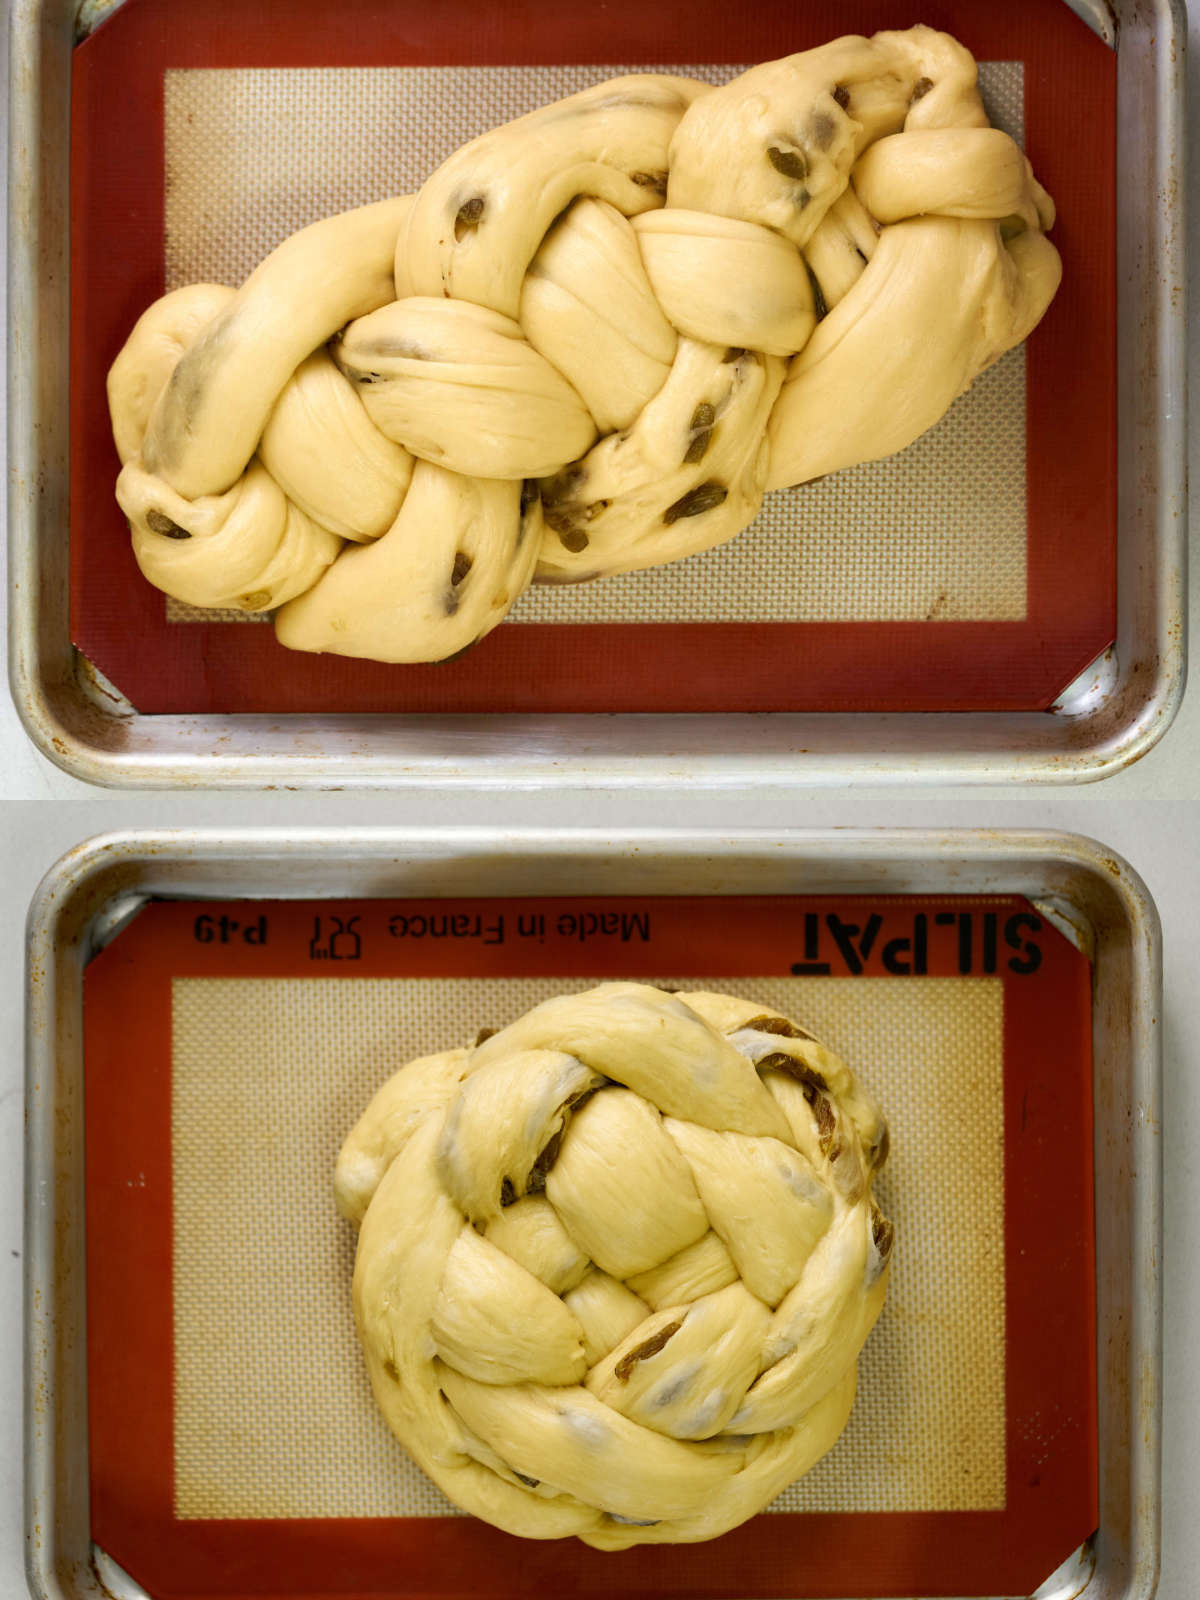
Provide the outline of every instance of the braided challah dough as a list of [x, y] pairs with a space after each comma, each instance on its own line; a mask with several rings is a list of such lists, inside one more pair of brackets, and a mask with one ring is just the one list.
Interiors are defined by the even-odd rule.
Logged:
[[833, 1446], [854, 1403], [857, 1356], [885, 1301], [893, 1229], [872, 1199], [871, 1182], [888, 1155], [887, 1124], [843, 1062], [800, 1027], [753, 1002], [718, 993], [674, 993], [635, 983], [608, 983], [584, 993], [554, 997], [474, 1046], [411, 1062], [380, 1089], [342, 1148], [335, 1171], [338, 1208], [360, 1227], [354, 1276], [354, 1309], [374, 1393], [387, 1421], [413, 1458], [459, 1506], [513, 1533], [542, 1539], [574, 1535], [599, 1548], [709, 1539], [752, 1517]]
[[141, 318], [109, 374], [110, 407], [122, 469], [116, 489], [146, 578], [194, 606], [276, 612], [276, 635], [288, 647], [399, 662], [447, 660], [495, 627], [530, 581], [572, 582], [673, 561], [731, 539], [755, 517], [765, 492], [900, 451], [933, 425], [982, 372], [1032, 331], [1057, 291], [1062, 264], [1046, 236], [1055, 209], [1017, 145], [986, 122], [973, 57], [951, 37], [922, 27], [837, 42], [752, 69], [720, 89], [666, 74], [622, 77], [543, 108], [460, 148], [418, 192], [316, 223], [283, 242], [236, 292], [206, 284], [169, 293]]

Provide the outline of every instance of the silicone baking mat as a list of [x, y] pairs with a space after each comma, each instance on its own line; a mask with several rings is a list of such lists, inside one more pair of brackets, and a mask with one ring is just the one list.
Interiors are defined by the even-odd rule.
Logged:
[[851, 32], [908, 24], [878, 0], [846, 6], [768, 1], [743, 15], [688, 5], [499, 9], [471, 0], [420, 13], [353, 0], [335, 10], [275, 2], [248, 14], [228, 0], [197, 10], [173, 0], [130, 0], [76, 51], [72, 117], [72, 608], [74, 640], [142, 711], [1041, 709], [1112, 640], [1115, 603], [1114, 241], [1115, 57], [1059, 0], [1022, 0], [1002, 9], [971, 0], [926, 9], [923, 20], [958, 34], [983, 61], [982, 82], [994, 120], [1023, 140], [1061, 211], [1055, 238], [1066, 259], [1066, 287], [1033, 342], [986, 375], [935, 431], [899, 457], [769, 497], [756, 524], [728, 546], [665, 568], [569, 589], [534, 588], [502, 627], [462, 660], [435, 667], [391, 667], [283, 652], [269, 628], [172, 604], [138, 577], [122, 517], [107, 491], [117, 471], [104, 402], [103, 375], [141, 309], [166, 288], [202, 279], [236, 283], [285, 235], [319, 216], [414, 186], [462, 141], [525, 110], [627, 68], [682, 70], [719, 83], [747, 64]]
[[[1096, 1528], [1096, 1427], [1091, 1158], [1090, 971], [1087, 960], [1023, 900], [750, 898], [606, 900], [153, 904], [87, 970], [85, 1008], [89, 1431], [94, 1541], [154, 1595], [322, 1594], [890, 1595], [1027, 1593]], [[408, 1460], [376, 1412], [358, 1350], [349, 1299], [355, 1235], [334, 1211], [330, 1177], [339, 1144], [377, 1086], [404, 1062], [510, 1020], [545, 996], [612, 977], [730, 988], [803, 1020], [846, 1056], [887, 1110], [894, 1150], [878, 1190], [897, 1237], [888, 1305], [861, 1358], [857, 1407], [837, 1447], [756, 1521], [710, 1544], [603, 1555], [572, 1541], [524, 1543], [461, 1515]]]

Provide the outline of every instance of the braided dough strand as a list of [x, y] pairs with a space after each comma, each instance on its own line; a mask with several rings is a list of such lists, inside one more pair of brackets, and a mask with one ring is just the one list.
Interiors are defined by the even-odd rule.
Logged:
[[709, 1538], [750, 1517], [834, 1444], [853, 1405], [856, 1358], [883, 1305], [893, 1234], [870, 1194], [887, 1149], [886, 1124], [843, 1062], [789, 1019], [728, 996], [613, 983], [547, 1001], [474, 1047], [412, 1062], [378, 1092], [339, 1155], [335, 1185], [340, 1210], [360, 1225], [353, 1300], [371, 1382], [387, 1422], [419, 1463], [459, 1505], [511, 1532], [544, 1539], [571, 1533], [600, 1548]]
[[281, 243], [236, 293], [205, 284], [164, 298], [141, 319], [111, 371], [110, 406], [123, 469], [117, 492], [148, 580], [194, 605], [277, 611], [277, 635], [288, 647], [402, 662], [449, 660], [495, 627], [530, 581], [577, 582], [678, 560], [731, 539], [756, 517], [764, 493], [898, 452], [932, 426], [980, 374], [1033, 331], [1059, 288], [1062, 262], [1046, 237], [1055, 209], [1016, 143], [987, 124], [972, 56], [948, 35], [921, 27], [834, 43], [753, 68], [719, 89], [667, 74], [628, 75], [586, 90], [470, 141], [435, 171], [419, 191], [316, 223]]
[[500, 622], [530, 579], [538, 553], [542, 523], [540, 503], [520, 482], [465, 477], [421, 460], [412, 472], [411, 487], [391, 528], [376, 542], [347, 550], [318, 582], [278, 611], [275, 627], [281, 642], [291, 647], [394, 662], [441, 660], [468, 648]]
[[711, 92], [708, 85], [681, 77], [645, 74], [613, 79], [534, 112], [469, 143], [449, 158], [420, 191], [396, 251], [396, 293], [461, 299], [516, 318], [526, 272], [552, 222], [581, 194], [606, 201], [627, 217], [661, 204], [666, 188], [669, 144], [681, 117], [694, 100]]

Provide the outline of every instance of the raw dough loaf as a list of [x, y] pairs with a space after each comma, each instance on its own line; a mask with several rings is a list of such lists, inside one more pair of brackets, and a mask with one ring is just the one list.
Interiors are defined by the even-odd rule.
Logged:
[[631, 982], [551, 999], [475, 1046], [412, 1062], [381, 1087], [339, 1154], [335, 1187], [340, 1211], [360, 1227], [354, 1278], [354, 1310], [375, 1395], [390, 1426], [416, 1461], [459, 1506], [513, 1533], [541, 1539], [574, 1535], [599, 1548], [709, 1539], [752, 1517], [836, 1443], [854, 1402], [857, 1356], [884, 1303], [893, 1232], [870, 1193], [889, 1146], [885, 1121], [843, 1062], [798, 1025], [749, 1001], [716, 993], [671, 993]]
[[1060, 284], [1061, 261], [1046, 237], [1055, 209], [1014, 141], [986, 124], [973, 57], [949, 36], [922, 27], [833, 43], [752, 69], [720, 89], [668, 74], [621, 77], [544, 108], [468, 143], [418, 192], [317, 223], [284, 242], [235, 293], [205, 284], [165, 297], [140, 320], [110, 375], [110, 407], [123, 467], [116, 490], [145, 576], [192, 605], [275, 612], [278, 638], [292, 648], [400, 662], [449, 659], [494, 628], [530, 581], [572, 582], [669, 562], [731, 539], [756, 516], [765, 488], [801, 483], [902, 449], [935, 423], [981, 372], [1033, 331]]

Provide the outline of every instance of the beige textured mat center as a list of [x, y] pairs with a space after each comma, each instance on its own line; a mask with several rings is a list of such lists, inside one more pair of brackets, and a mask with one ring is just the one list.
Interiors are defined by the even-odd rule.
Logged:
[[[480, 1026], [499, 1026], [553, 993], [590, 987], [587, 981], [543, 979], [220, 979], [176, 979], [173, 984], [172, 1147], [174, 1201], [175, 1511], [180, 1518], [300, 1518], [458, 1515], [405, 1456], [377, 1412], [363, 1368], [349, 1303], [354, 1234], [333, 1210], [332, 1169], [338, 1146], [375, 1088], [404, 1060], [471, 1039]], [[897, 1231], [888, 1305], [860, 1360], [858, 1400], [849, 1427], [832, 1453], [774, 1504], [777, 1511], [938, 1511], [1002, 1509], [1005, 1503], [1003, 1112], [1003, 985], [998, 978], [733, 979], [705, 976], [705, 987], [747, 995], [805, 1022], [845, 1056], [887, 1112], [893, 1152], [877, 1192]]]

